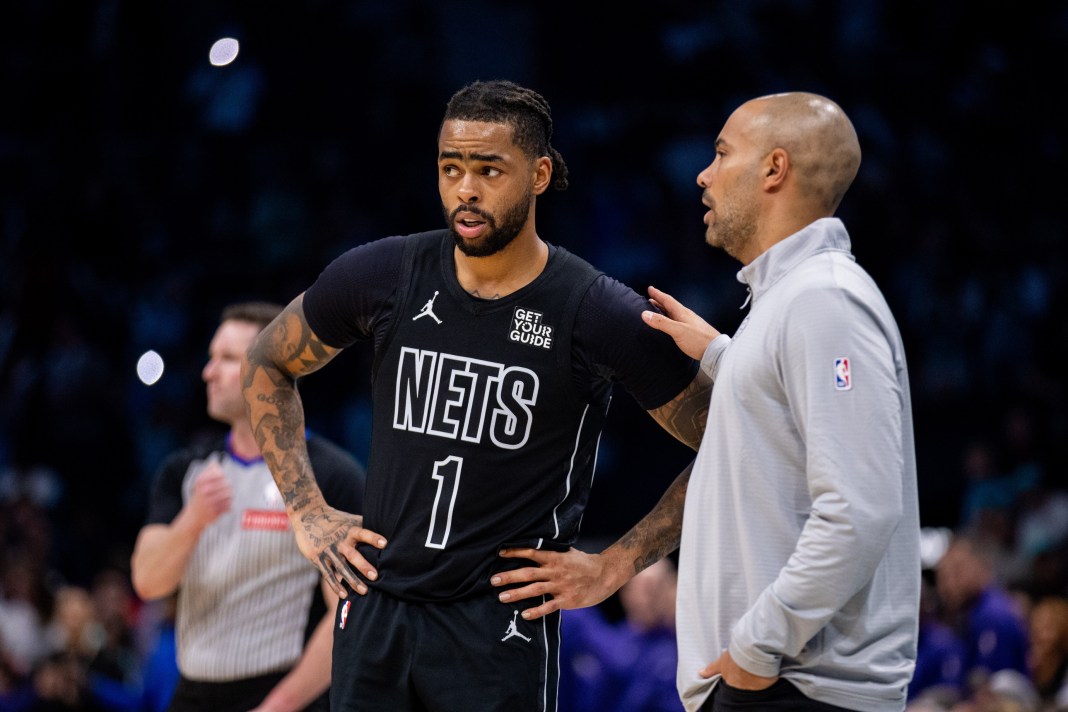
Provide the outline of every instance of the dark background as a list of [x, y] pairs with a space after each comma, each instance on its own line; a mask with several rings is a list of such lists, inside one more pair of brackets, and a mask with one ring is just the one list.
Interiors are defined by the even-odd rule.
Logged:
[[[713, 139], [732, 109], [750, 97], [783, 90], [819, 91], [840, 103], [855, 123], [865, 153], [861, 172], [839, 213], [851, 231], [856, 256], [881, 285], [899, 321], [910, 361], [924, 525], [957, 526], [969, 487], [1028, 465], [1037, 492], [1064, 487], [1066, 319], [1064, 191], [1068, 14], [1066, 3], [885, 0], [613, 3], [541, 2], [75, 2], [38, 0], [5, 4], [0, 14], [0, 484], [7, 549], [27, 538], [50, 537], [51, 567], [67, 580], [86, 583], [101, 566], [126, 566], [154, 469], [169, 450], [212, 431], [199, 374], [221, 307], [238, 298], [288, 302], [345, 248], [380, 237], [442, 226], [436, 186], [436, 130], [449, 95], [474, 79], [510, 78], [539, 90], [553, 104], [556, 146], [570, 166], [572, 187], [538, 200], [540, 236], [574, 251], [640, 292], [653, 283], [678, 297], [724, 331], [733, 331], [743, 315], [737, 262], [705, 245], [696, 174], [713, 158]], [[615, 537], [647, 510], [690, 456], [620, 392], [614, 401], [584, 532], [589, 542]], [[370, 353], [355, 348], [301, 385], [310, 426], [366, 457]], [[136, 358], [148, 348], [163, 354], [167, 371], [149, 388], [135, 377]], [[227, 67], [211, 67], [207, 50], [224, 35], [241, 40], [241, 54]], [[48, 511], [45, 531], [20, 528], [19, 507], [28, 500]]]

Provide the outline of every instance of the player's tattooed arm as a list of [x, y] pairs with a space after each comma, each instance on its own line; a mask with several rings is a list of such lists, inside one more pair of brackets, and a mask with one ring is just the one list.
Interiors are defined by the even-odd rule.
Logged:
[[545, 596], [545, 601], [522, 612], [523, 619], [532, 620], [556, 611], [586, 607], [598, 604], [620, 588], [631, 578], [678, 548], [681, 537], [682, 512], [692, 463], [674, 481], [651, 512], [618, 540], [599, 554], [590, 554], [571, 547], [566, 553], [526, 548], [501, 550], [500, 556], [531, 561], [534, 565], [496, 573], [491, 578], [491, 584], [505, 589], [498, 595], [501, 602], [511, 602]]
[[253, 431], [264, 458], [274, 476], [288, 508], [299, 513], [322, 499], [308, 457], [305, 439], [305, 421], [302, 403], [297, 388], [297, 378], [320, 368], [338, 352], [317, 339], [306, 322], [302, 307], [302, 297], [298, 297], [270, 324], [262, 330], [250, 348], [242, 370], [242, 388]]
[[630, 575], [636, 575], [672, 552], [678, 549], [681, 541], [682, 515], [690, 476], [693, 466], [692, 461], [675, 479], [652, 510], [603, 553], [607, 556], [617, 555], [632, 563]]
[[355, 574], [348, 564], [356, 566], [371, 581], [378, 575], [355, 548], [356, 543], [365, 542], [381, 548], [386, 540], [364, 528], [362, 515], [342, 512], [327, 505], [315, 478], [306, 445], [304, 409], [297, 387], [297, 378], [317, 371], [341, 351], [320, 341], [308, 324], [303, 311], [301, 295], [288, 305], [279, 316], [260, 332], [250, 348], [242, 367], [242, 389], [252, 429], [264, 460], [270, 469], [287, 508], [299, 548], [319, 569], [335, 593], [344, 598], [343, 580], [362, 595], [367, 587]]
[[668, 432], [677, 439], [695, 451], [699, 448], [706, 423], [712, 386], [712, 381], [700, 368], [692, 382], [673, 399], [659, 408], [647, 412]]

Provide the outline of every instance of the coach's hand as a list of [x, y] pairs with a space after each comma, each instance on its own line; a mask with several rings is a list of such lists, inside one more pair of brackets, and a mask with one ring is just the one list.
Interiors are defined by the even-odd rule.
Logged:
[[695, 313], [680, 303], [668, 294], [650, 286], [648, 292], [651, 304], [660, 309], [663, 313], [651, 310], [642, 312], [642, 317], [646, 324], [671, 336], [680, 350], [696, 360], [701, 360], [707, 347], [721, 333]]
[[[526, 584], [500, 593], [498, 598], [503, 602], [510, 602], [543, 596], [551, 596], [544, 604], [524, 610], [521, 616], [527, 620], [536, 619], [556, 611], [587, 607], [598, 604], [617, 590], [627, 578], [617, 577], [612, 574], [615, 569], [603, 554], [591, 554], [572, 548], [564, 553], [527, 548], [500, 550], [501, 557], [527, 559], [538, 565], [498, 573], [491, 576], [491, 584], [498, 587]], [[619, 578], [619, 584], [614, 583]]]
[[355, 570], [359, 570], [368, 580], [377, 580], [377, 573], [356, 548], [357, 543], [365, 543], [380, 549], [386, 546], [385, 537], [362, 527], [363, 518], [324, 505], [309, 508], [294, 517], [293, 525], [299, 549], [320, 571], [325, 581], [337, 596], [345, 598], [347, 593], [341, 583], [345, 582], [360, 595], [365, 595], [368, 589], [365, 583], [356, 575]]
[[749, 672], [735, 663], [728, 651], [724, 651], [719, 659], [699, 671], [699, 675], [704, 678], [710, 678], [719, 674], [727, 685], [736, 689], [756, 691], [766, 689], [778, 681], [779, 677], [762, 677]]

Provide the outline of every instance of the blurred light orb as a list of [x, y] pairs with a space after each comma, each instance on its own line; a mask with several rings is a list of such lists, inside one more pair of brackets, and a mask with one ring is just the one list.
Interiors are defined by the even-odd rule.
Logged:
[[233, 38], [223, 38], [216, 41], [212, 46], [209, 53], [209, 60], [213, 66], [224, 66], [229, 64], [237, 57], [239, 50], [239, 42]]
[[150, 386], [156, 383], [162, 375], [164, 370], [164, 363], [162, 357], [155, 350], [150, 350], [141, 355], [137, 363], [136, 368], [137, 374], [142, 383]]
[[920, 548], [922, 569], [934, 570], [947, 550], [952, 540], [952, 531], [946, 527], [921, 527]]

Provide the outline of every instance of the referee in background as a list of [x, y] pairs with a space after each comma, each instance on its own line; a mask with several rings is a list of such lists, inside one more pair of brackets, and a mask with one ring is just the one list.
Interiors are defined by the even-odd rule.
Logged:
[[[240, 387], [240, 362], [255, 336], [282, 310], [280, 305], [249, 301], [224, 308], [202, 375], [206, 384], [208, 415], [230, 427], [226, 437], [202, 447], [188, 447], [169, 456], [157, 473], [144, 526], [138, 535], [131, 561], [133, 586], [143, 600], [159, 599], [177, 592], [177, 662], [180, 675], [169, 712], [287, 712], [328, 709], [333, 622], [337, 599], [297, 547], [281, 497], [251, 432]], [[362, 512], [364, 471], [354, 458], [333, 443], [314, 435], [307, 437], [309, 455], [327, 502], [347, 512]]]

